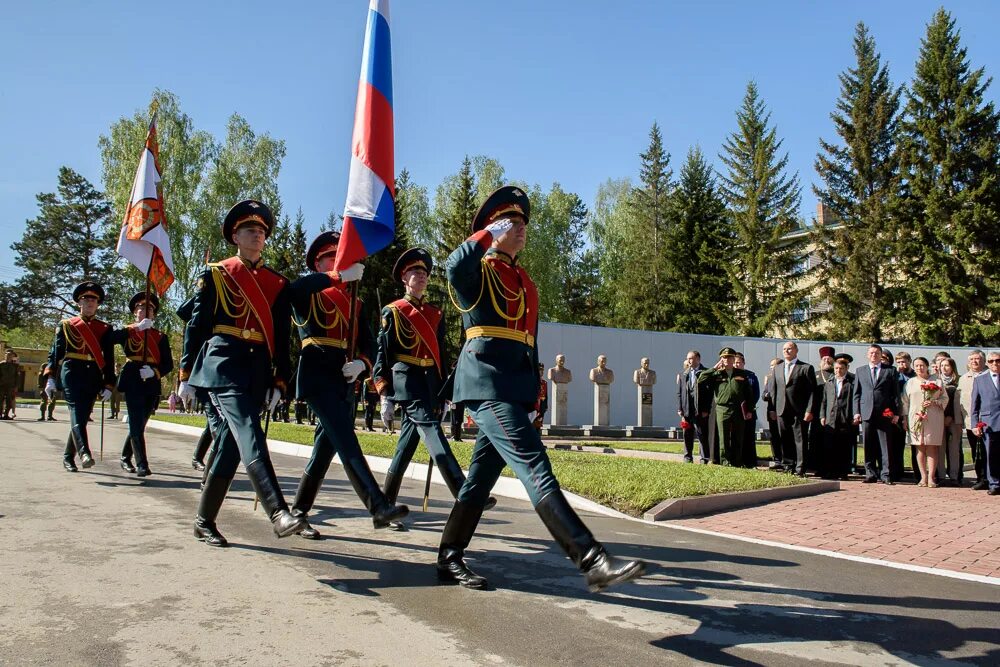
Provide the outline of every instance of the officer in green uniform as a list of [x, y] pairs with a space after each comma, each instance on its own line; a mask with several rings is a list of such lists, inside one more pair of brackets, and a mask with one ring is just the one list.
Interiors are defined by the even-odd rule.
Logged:
[[0, 419], [6, 420], [13, 419], [10, 413], [16, 409], [16, 388], [19, 372], [19, 367], [17, 355], [13, 350], [7, 349], [4, 361], [0, 362], [0, 408], [2, 408]]
[[113, 363], [112, 329], [110, 325], [96, 318], [96, 312], [105, 295], [103, 288], [94, 281], [85, 281], [74, 289], [73, 298], [80, 310], [80, 315], [63, 320], [57, 325], [54, 340], [50, 350], [46, 370], [48, 375], [47, 388], [54, 391], [57, 385], [55, 379], [57, 373], [70, 415], [70, 430], [64, 455], [64, 468], [70, 472], [76, 472], [75, 453], [79, 453], [84, 468], [92, 467], [95, 463], [89, 446], [87, 424], [98, 396], [104, 401], [110, 397], [115, 382]]
[[[153, 326], [153, 319], [159, 311], [159, 297], [154, 293], [139, 292], [130, 299], [129, 308], [135, 318], [135, 324], [113, 331], [113, 342], [121, 345], [127, 359], [118, 378], [118, 390], [124, 394], [128, 413], [128, 425], [129, 433], [125, 440], [120, 459], [120, 466], [127, 472], [135, 472], [139, 478], [151, 475], [148, 463], [144, 430], [159, 398], [161, 377], [173, 371], [173, 361], [168, 338]], [[135, 466], [131, 465], [133, 453], [135, 457]]]
[[[196, 444], [191, 463], [192, 468], [203, 473], [201, 487], [203, 491], [211, 463], [218, 449], [216, 445], [215, 434], [222, 431], [222, 420], [212, 403], [207, 391], [198, 388], [196, 392], [196, 399], [203, 406], [206, 417], [206, 425]], [[177, 316], [186, 324], [192, 317], [195, 298], [191, 297], [177, 308]]]
[[237, 255], [209, 266], [199, 280], [190, 319], [186, 324], [180, 370], [181, 385], [178, 392], [182, 399], [193, 400], [197, 389], [205, 390], [223, 425], [217, 434], [218, 448], [204, 486], [194, 527], [194, 536], [212, 546], [228, 546], [216, 525], [216, 518], [241, 460], [278, 538], [300, 532], [306, 523], [290, 514], [270, 459], [260, 420], [260, 408], [268, 398], [271, 410], [280, 398], [289, 376], [289, 308], [287, 279], [263, 264], [262, 251], [275, 223], [270, 209], [260, 201], [246, 200], [234, 205], [221, 225], [224, 239], [238, 248]]
[[725, 347], [720, 352], [720, 360], [711, 370], [702, 372], [698, 377], [699, 391], [706, 389], [714, 396], [718, 439], [721, 445], [723, 456], [730, 466], [742, 466], [742, 454], [746, 431], [746, 421], [753, 418], [752, 408], [754, 401], [753, 390], [747, 372], [735, 367], [736, 351], [730, 347]]
[[526, 489], [533, 506], [554, 538], [584, 575], [587, 585], [593, 592], [643, 575], [646, 563], [615, 558], [597, 541], [568, 503], [557, 482], [539, 434], [532, 425], [532, 414], [539, 391], [538, 356], [536, 342], [538, 315], [538, 291], [516, 256], [525, 246], [530, 207], [527, 195], [518, 188], [506, 185], [490, 195], [473, 218], [472, 235], [449, 256], [446, 266], [448, 279], [455, 292], [456, 305], [462, 313], [466, 337], [454, 374], [453, 401], [464, 402], [479, 428], [468, 476], [461, 488], [443, 532], [437, 562], [439, 580], [457, 582], [468, 588], [486, 588], [486, 580], [470, 570], [463, 559], [492, 489], [505, 465], [509, 465]]
[[[450, 492], [456, 497], [466, 478], [453, 453], [440, 425], [441, 403], [439, 395], [444, 380], [445, 358], [445, 324], [441, 309], [424, 301], [424, 296], [434, 261], [424, 248], [411, 248], [400, 255], [392, 270], [393, 279], [404, 284], [405, 296], [383, 308], [373, 375], [375, 386], [381, 396], [385, 396], [401, 408], [401, 429], [396, 451], [385, 478], [384, 493], [393, 503], [397, 497], [403, 476], [422, 437]], [[497, 504], [495, 498], [489, 498], [486, 510]]]
[[351, 301], [348, 283], [362, 278], [364, 265], [356, 264], [339, 273], [333, 270], [340, 234], [328, 230], [317, 236], [307, 251], [307, 266], [314, 272], [294, 282], [290, 289], [293, 319], [302, 343], [296, 380], [296, 395], [309, 403], [319, 421], [315, 433], [312, 455], [304, 469], [291, 511], [305, 525], [298, 533], [308, 539], [320, 539], [320, 533], [306, 521], [336, 451], [346, 474], [357, 494], [372, 516], [374, 526], [380, 529], [406, 516], [409, 510], [405, 505], [397, 505], [383, 494], [367, 463], [354, 430], [355, 412], [354, 384], [360, 374], [369, 370], [373, 342], [371, 332], [361, 315], [362, 304], [359, 298], [354, 304], [353, 335], [356, 341], [356, 358], [348, 359], [351, 317]]

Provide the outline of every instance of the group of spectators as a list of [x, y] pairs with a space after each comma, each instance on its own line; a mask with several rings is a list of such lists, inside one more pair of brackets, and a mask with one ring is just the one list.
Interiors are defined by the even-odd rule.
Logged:
[[[875, 343], [868, 348], [865, 361], [852, 372], [853, 357], [822, 346], [818, 368], [798, 358], [798, 346], [793, 340], [782, 344], [782, 356], [772, 360], [763, 381], [745, 367], [745, 359], [737, 351], [733, 368], [742, 369], [752, 403], [745, 412], [747, 433], [740, 449], [720, 448], [714, 400], [697, 379], [707, 370], [698, 351], [688, 351], [677, 379], [678, 413], [684, 433], [685, 460], [694, 461], [694, 441], [700, 444], [700, 460], [745, 467], [756, 466], [756, 408], [760, 401], [765, 402], [771, 448], [770, 469], [805, 476], [810, 470], [827, 479], [844, 479], [855, 470], [863, 474], [865, 483], [894, 484], [904, 478], [905, 451], [909, 445], [911, 474], [920, 487], [960, 486], [963, 480], [963, 439], [968, 443], [976, 473], [974, 488], [1000, 496], [1000, 444], [989, 457], [991, 434], [1000, 430], [1000, 353], [973, 350], [961, 364], [943, 350], [930, 359], [900, 352], [895, 355]], [[864, 465], [859, 469], [856, 464], [860, 434]]]

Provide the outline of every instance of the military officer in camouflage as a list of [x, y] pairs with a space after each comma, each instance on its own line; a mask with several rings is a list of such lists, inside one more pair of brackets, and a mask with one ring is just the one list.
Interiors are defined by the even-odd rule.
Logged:
[[335, 452], [339, 455], [346, 474], [357, 494], [372, 516], [374, 527], [382, 528], [407, 515], [408, 508], [387, 498], [380, 489], [361, 450], [354, 428], [355, 408], [353, 386], [359, 374], [370, 371], [373, 342], [371, 332], [361, 315], [362, 302], [356, 299], [353, 335], [356, 341], [356, 358], [348, 359], [351, 304], [348, 283], [362, 278], [364, 265], [356, 264], [339, 273], [333, 270], [339, 239], [337, 231], [320, 233], [307, 250], [307, 266], [314, 272], [294, 282], [290, 289], [293, 319], [302, 343], [296, 382], [296, 395], [307, 401], [319, 420], [315, 433], [312, 455], [304, 470], [291, 511], [304, 525], [298, 534], [308, 539], [320, 539], [320, 533], [306, 522], [306, 516], [312, 508]]
[[730, 466], [742, 466], [742, 455], [746, 431], [746, 421], [754, 417], [751, 407], [754, 403], [753, 390], [746, 371], [734, 367], [737, 353], [732, 347], [725, 347], [720, 352], [720, 359], [713, 369], [701, 373], [698, 377], [699, 391], [706, 389], [711, 392], [715, 399], [718, 439], [721, 445], [723, 456]]
[[[453, 453], [440, 425], [441, 401], [439, 394], [445, 377], [444, 340], [445, 333], [443, 313], [440, 308], [425, 302], [424, 297], [434, 260], [424, 248], [413, 248], [402, 253], [395, 263], [392, 274], [395, 281], [404, 284], [405, 296], [383, 307], [373, 377], [377, 391], [401, 407], [401, 429], [396, 451], [385, 478], [384, 493], [392, 503], [396, 500], [404, 474], [422, 437], [450, 492], [456, 497], [466, 478]], [[497, 501], [490, 497], [486, 509], [490, 509]]]
[[287, 279], [263, 264], [262, 251], [275, 223], [270, 209], [260, 201], [246, 200], [234, 205], [225, 218], [221, 230], [226, 241], [238, 247], [237, 255], [210, 265], [199, 280], [190, 319], [186, 324], [180, 370], [179, 396], [186, 401], [194, 399], [197, 389], [205, 390], [221, 421], [222, 428], [216, 435], [219, 448], [206, 478], [194, 527], [195, 537], [217, 547], [229, 545], [216, 526], [216, 518], [241, 460], [278, 538], [294, 534], [305, 528], [305, 522], [290, 514], [270, 459], [260, 420], [260, 409], [267, 398], [271, 410], [285, 389], [290, 368], [289, 355], [290, 314]]
[[92, 467], [95, 463], [91, 453], [87, 431], [87, 424], [98, 396], [104, 401], [110, 397], [115, 381], [113, 366], [112, 326], [96, 318], [96, 313], [105, 296], [103, 288], [95, 281], [85, 281], [74, 289], [73, 298], [80, 310], [80, 315], [63, 320], [57, 326], [46, 367], [48, 378], [46, 386], [53, 394], [57, 386], [54, 375], [58, 374], [70, 416], [70, 430], [64, 455], [63, 467], [70, 472], [76, 472], [75, 453], [79, 454], [84, 468]]
[[[124, 393], [128, 415], [128, 433], [121, 453], [120, 464], [123, 470], [136, 473], [138, 477], [150, 476], [151, 472], [148, 463], [144, 431], [149, 418], [159, 398], [161, 377], [173, 370], [173, 360], [168, 338], [152, 324], [159, 310], [159, 297], [154, 293], [139, 292], [130, 299], [129, 308], [135, 319], [135, 323], [113, 332], [112, 337], [115, 344], [121, 345], [127, 359], [118, 378], [118, 390]], [[135, 466], [131, 463], [134, 454]]]
[[471, 236], [449, 256], [446, 266], [448, 279], [455, 292], [455, 306], [462, 312], [466, 338], [454, 374], [453, 401], [464, 402], [479, 428], [468, 477], [461, 488], [442, 535], [437, 562], [438, 579], [477, 589], [486, 588], [486, 580], [469, 569], [463, 558], [480, 519], [491, 490], [505, 466], [509, 464], [526, 489], [533, 506], [554, 538], [584, 575], [588, 587], [593, 591], [642, 576], [646, 563], [615, 558], [597, 541], [568, 503], [559, 486], [539, 434], [532, 426], [532, 413], [539, 391], [538, 356], [535, 338], [538, 320], [538, 290], [517, 260], [526, 243], [530, 206], [527, 195], [517, 187], [503, 186], [488, 197], [474, 217]]

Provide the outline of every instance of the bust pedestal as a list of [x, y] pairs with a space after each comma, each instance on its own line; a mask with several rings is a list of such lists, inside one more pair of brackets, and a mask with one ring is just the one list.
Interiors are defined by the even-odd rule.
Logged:
[[652, 426], [653, 416], [653, 387], [649, 386], [637, 385], [637, 426], [642, 427]]
[[568, 425], [568, 383], [561, 383], [551, 382], [551, 395], [550, 426], [564, 426]]
[[593, 392], [594, 400], [594, 425], [599, 426], [608, 426], [610, 423], [610, 395], [611, 385], [594, 383], [594, 388]]

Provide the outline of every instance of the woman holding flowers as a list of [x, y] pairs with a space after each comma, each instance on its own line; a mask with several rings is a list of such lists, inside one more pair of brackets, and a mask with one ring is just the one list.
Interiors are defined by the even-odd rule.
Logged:
[[911, 444], [917, 446], [917, 461], [921, 477], [918, 486], [938, 487], [934, 477], [937, 461], [945, 436], [945, 409], [948, 403], [948, 393], [939, 380], [930, 380], [928, 359], [918, 356], [912, 363], [916, 375], [907, 381], [902, 398], [903, 411], [906, 416], [906, 427], [910, 435]]

